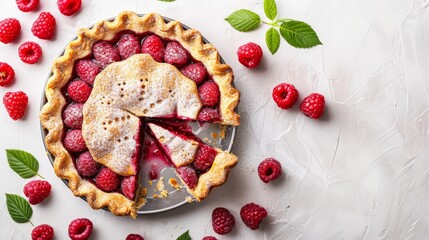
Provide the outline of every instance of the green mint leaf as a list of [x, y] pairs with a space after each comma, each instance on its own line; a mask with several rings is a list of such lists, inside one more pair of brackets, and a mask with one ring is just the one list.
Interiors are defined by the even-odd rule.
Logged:
[[191, 240], [191, 238], [189, 234], [189, 230], [185, 232], [183, 234], [177, 238], [177, 240]]
[[239, 31], [244, 32], [250, 31], [256, 29], [260, 24], [260, 19], [259, 15], [249, 10], [242, 9], [234, 12], [229, 16], [225, 19], [232, 27]]
[[33, 212], [31, 207], [27, 200], [20, 196], [19, 195], [11, 194], [6, 193], [6, 202], [8, 211], [11, 217], [15, 222], [20, 223], [24, 223], [29, 222]]
[[276, 29], [272, 27], [273, 28], [268, 29], [265, 36], [266, 43], [269, 50], [272, 54], [275, 54], [277, 51], [280, 45], [280, 37], [279, 33]]
[[322, 44], [319, 39], [315, 31], [311, 27], [311, 26], [306, 23], [299, 21], [294, 20], [282, 23], [279, 29], [282, 37], [292, 46], [298, 48], [310, 48]]
[[291, 21], [294, 21], [292, 19], [284, 18], [282, 19], [278, 19], [277, 18], [276, 23], [283, 23]]
[[174, 2], [176, 0], [159, 0], [157, 1], [164, 2]]
[[10, 168], [23, 178], [29, 178], [34, 176], [38, 173], [39, 164], [36, 158], [31, 154], [27, 152], [22, 150], [12, 149], [6, 149], [7, 160], [9, 164]]
[[276, 0], [264, 0], [264, 10], [265, 14], [270, 20], [274, 20], [276, 18], [277, 14], [277, 7], [275, 1]]

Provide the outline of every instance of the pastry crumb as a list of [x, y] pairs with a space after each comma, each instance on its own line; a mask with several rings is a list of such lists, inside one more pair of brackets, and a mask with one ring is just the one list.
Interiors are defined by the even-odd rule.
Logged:
[[164, 190], [165, 189], [165, 185], [163, 181], [164, 179], [164, 177], [160, 177], [160, 178], [157, 183], [156, 186], [156, 190], [158, 190], [160, 192]]
[[151, 181], [148, 181], [149, 185], [152, 186], [153, 182], [154, 181], [149, 180]]
[[220, 138], [223, 139], [226, 137], [226, 126], [221, 126], [221, 129], [219, 135], [220, 133]]
[[214, 132], [211, 133], [212, 138], [216, 139], [217, 137], [218, 139], [218, 133]]
[[171, 186], [175, 189], [177, 190], [181, 188], [180, 184], [179, 184], [175, 178], [170, 178], [169, 181], [170, 186]]
[[142, 188], [141, 193], [142, 197], [146, 197], [147, 195], [147, 188]]
[[164, 198], [168, 196], [168, 191], [164, 189], [165, 190], [161, 191], [160, 196]]
[[193, 199], [189, 196], [188, 195], [185, 199], [188, 203], [192, 203]]

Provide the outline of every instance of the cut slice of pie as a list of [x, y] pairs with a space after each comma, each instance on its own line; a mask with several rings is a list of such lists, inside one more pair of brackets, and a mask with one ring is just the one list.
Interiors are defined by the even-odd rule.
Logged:
[[232, 154], [210, 146], [200, 141], [196, 136], [191, 133], [185, 134], [174, 129], [170, 129], [153, 123], [149, 123], [148, 127], [150, 131], [167, 157], [174, 166], [178, 175], [186, 185], [190, 193], [199, 201], [205, 198], [213, 188], [222, 185], [226, 180], [230, 169], [237, 164], [238, 158]]
[[[153, 134], [164, 129], [165, 135], [179, 133], [163, 126], [172, 121], [197, 121], [201, 123], [208, 122], [225, 125], [238, 126], [241, 117], [234, 111], [239, 101], [239, 92], [232, 86], [233, 76], [232, 68], [222, 63], [218, 51], [210, 44], [206, 43], [198, 31], [191, 29], [185, 30], [179, 22], [173, 21], [166, 23], [160, 15], [153, 13], [141, 17], [132, 12], [123, 12], [113, 21], [101, 21], [89, 29], [81, 29], [76, 39], [68, 44], [63, 55], [56, 59], [52, 67], [52, 74], [45, 88], [46, 103], [41, 110], [40, 120], [47, 133], [45, 139], [46, 147], [55, 158], [54, 169], [57, 176], [68, 181], [69, 186], [74, 195], [85, 197], [91, 207], [96, 209], [106, 207], [114, 214], [136, 216], [136, 212], [145, 201], [139, 194], [139, 178], [141, 148], [140, 144], [145, 133], [147, 119], [156, 120], [160, 125], [150, 124]], [[195, 136], [175, 134], [175, 144], [183, 144], [187, 153], [166, 151], [173, 143], [164, 146], [165, 154], [176, 167], [177, 171], [197, 200], [205, 199], [211, 188], [225, 183], [227, 174], [237, 161], [236, 156], [211, 147], [205, 144]], [[193, 170], [198, 178], [195, 187], [187, 181], [186, 175], [193, 174]], [[199, 154], [203, 157], [214, 156], [212, 166], [199, 159]]]

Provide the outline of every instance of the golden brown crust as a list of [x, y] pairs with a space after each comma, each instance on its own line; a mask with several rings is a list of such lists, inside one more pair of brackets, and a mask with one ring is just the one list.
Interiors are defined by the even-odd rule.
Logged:
[[[66, 102], [60, 90], [65, 86], [72, 76], [74, 62], [91, 54], [92, 47], [95, 42], [103, 40], [112, 40], [118, 32], [129, 30], [139, 33], [150, 31], [162, 37], [177, 41], [190, 52], [193, 58], [203, 63], [219, 87], [221, 95], [220, 108], [222, 119], [221, 124], [239, 126], [240, 116], [234, 111], [239, 101], [239, 92], [231, 84], [233, 80], [233, 71], [228, 65], [220, 63], [220, 56], [216, 49], [210, 44], [204, 44], [201, 34], [194, 29], [184, 30], [179, 22], [175, 21], [166, 24], [160, 15], [153, 13], [140, 17], [132, 12], [123, 12], [113, 21], [102, 21], [96, 24], [90, 29], [81, 29], [78, 34], [77, 39], [68, 44], [63, 55], [57, 58], [52, 67], [52, 74], [45, 88], [45, 93], [47, 101], [40, 114], [40, 121], [48, 133], [45, 139], [46, 145], [55, 158], [54, 168], [55, 172], [60, 178], [68, 180], [70, 188], [75, 195], [86, 197], [90, 206], [98, 209], [106, 206], [113, 214], [136, 216], [136, 204], [121, 194], [103, 192], [88, 182], [81, 179], [74, 166], [70, 155], [64, 147], [61, 141], [64, 129], [61, 114]], [[206, 192], [203, 187], [201, 193]]]

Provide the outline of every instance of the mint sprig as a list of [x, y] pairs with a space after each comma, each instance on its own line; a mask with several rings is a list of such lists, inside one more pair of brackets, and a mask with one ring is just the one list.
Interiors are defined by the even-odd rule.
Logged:
[[17, 174], [23, 178], [30, 178], [36, 175], [37, 175], [42, 178], [44, 178], [42, 176], [38, 174], [39, 164], [39, 163], [35, 157], [31, 154], [25, 151], [16, 149], [6, 149], [6, 155], [8, 163], [11, 169], [17, 173]]
[[189, 230], [185, 232], [180, 236], [175, 240], [192, 240], [189, 234]]
[[265, 35], [266, 44], [269, 50], [272, 54], [276, 53], [280, 45], [280, 35], [287, 43], [296, 48], [310, 48], [322, 44], [313, 28], [308, 23], [287, 18], [281, 18], [277, 19], [277, 8], [275, 0], [264, 0], [264, 12], [266, 16], [270, 21], [262, 21], [259, 15], [249, 10], [241, 9], [234, 12], [225, 19], [234, 29], [243, 32], [247, 32], [255, 29], [259, 27], [261, 23], [271, 26], [267, 31]]
[[29, 222], [33, 225], [30, 220], [30, 219], [32, 215], [33, 211], [30, 205], [25, 198], [15, 194], [10, 194], [6, 193], [6, 202], [8, 211], [11, 217], [15, 222], [20, 223], [24, 223]]

